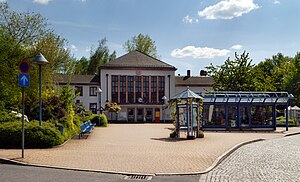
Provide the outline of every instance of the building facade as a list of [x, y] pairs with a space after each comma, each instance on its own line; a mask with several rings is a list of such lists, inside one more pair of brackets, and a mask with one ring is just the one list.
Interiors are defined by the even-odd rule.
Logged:
[[116, 102], [123, 109], [117, 114], [112, 114], [108, 115], [108, 118], [115, 121], [142, 122], [159, 122], [168, 117], [169, 112], [165, 109], [165, 105], [170, 97], [172, 97], [175, 93], [175, 73], [176, 69], [175, 67], [138, 51], [134, 51], [127, 54], [105, 64], [99, 67], [100, 82], [100, 86], [102, 90], [101, 99], [103, 108], [105, 103], [110, 102]]
[[[75, 75], [71, 77], [70, 84], [78, 95], [74, 102], [82, 104], [86, 109], [90, 110], [94, 113], [99, 113], [100, 104], [103, 109], [106, 103], [110, 102], [114, 102], [121, 106], [121, 111], [117, 113], [112, 113], [104, 112], [109, 120], [116, 122], [169, 122], [170, 111], [167, 104], [169, 99], [188, 87], [198, 94], [203, 94], [212, 89], [213, 79], [202, 74], [193, 77], [188, 69], [186, 76], [175, 76], [176, 67], [137, 51], [133, 51], [105, 64], [100, 66], [98, 75]], [[59, 84], [63, 85], [68, 83], [68, 76], [62, 75], [59, 80]], [[101, 92], [98, 91], [100, 87]]]

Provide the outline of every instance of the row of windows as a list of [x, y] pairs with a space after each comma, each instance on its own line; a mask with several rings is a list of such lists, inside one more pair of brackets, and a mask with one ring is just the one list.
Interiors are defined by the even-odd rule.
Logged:
[[115, 102], [123, 104], [130, 103], [160, 103], [162, 102], [161, 98], [165, 95], [165, 77], [163, 76], [132, 76], [116, 75], [112, 75], [111, 80], [111, 85], [112, 89], [111, 92], [112, 97], [112, 101]]
[[[75, 94], [77, 95], [78, 93], [78, 96], [83, 96], [83, 87], [81, 86], [75, 86]], [[97, 96], [97, 87], [89, 87], [89, 96]]]

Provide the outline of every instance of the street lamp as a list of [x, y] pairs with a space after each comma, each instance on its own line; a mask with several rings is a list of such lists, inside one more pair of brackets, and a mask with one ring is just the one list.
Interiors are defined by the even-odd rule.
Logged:
[[100, 114], [102, 114], [101, 105], [101, 95], [102, 91], [100, 87], [99, 87], [97, 91], [98, 93], [99, 107], [99, 126], [101, 123], [101, 119]]
[[164, 124], [165, 122], [165, 108], [167, 97], [165, 96], [162, 97], [163, 103], [163, 114]]
[[33, 62], [34, 64], [38, 64], [39, 66], [39, 125], [42, 126], [42, 65], [47, 64], [49, 63], [41, 53], [39, 55], [34, 58]]

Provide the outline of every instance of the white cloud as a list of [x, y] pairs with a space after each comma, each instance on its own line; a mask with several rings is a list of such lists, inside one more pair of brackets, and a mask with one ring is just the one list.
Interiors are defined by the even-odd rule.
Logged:
[[237, 44], [235, 45], [234, 45], [229, 49], [239, 50], [244, 46]]
[[200, 21], [196, 18], [191, 17], [188, 15], [184, 17], [182, 21], [185, 23], [190, 23], [190, 24], [194, 23], [198, 23]]
[[87, 0], [79, 0], [84, 3], [85, 2], [87, 2]]
[[91, 50], [91, 48], [90, 47], [86, 47], [85, 50], [85, 52], [90, 52]]
[[52, 1], [50, 0], [33, 0], [34, 4], [35, 3], [46, 5], [50, 2], [48, 1]]
[[76, 52], [77, 50], [78, 52], [78, 49], [75, 45], [71, 44], [71, 47], [70, 47], [72, 51]]
[[230, 19], [241, 16], [244, 14], [248, 13], [253, 10], [259, 8], [259, 6], [258, 5], [253, 3], [253, 0], [224, 0], [214, 5], [207, 7], [203, 10], [198, 12], [198, 15], [207, 19]]
[[280, 1], [278, 0], [274, 0], [273, 3], [274, 4], [280, 4]]
[[213, 58], [219, 56], [225, 56], [231, 51], [224, 49], [221, 50], [219, 49], [210, 48], [206, 47], [201, 47], [187, 46], [181, 49], [176, 49], [171, 52], [171, 56], [177, 58], [189, 57], [193, 57], [194, 59], [209, 58]]

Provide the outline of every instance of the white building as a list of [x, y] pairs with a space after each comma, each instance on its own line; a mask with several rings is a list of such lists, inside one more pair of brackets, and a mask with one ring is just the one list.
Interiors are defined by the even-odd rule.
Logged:
[[[103, 108], [107, 102], [116, 102], [123, 109], [117, 114], [106, 114], [109, 120], [131, 122], [163, 122], [168, 120], [170, 111], [167, 108], [167, 103], [169, 99], [189, 86], [191, 90], [199, 94], [209, 91], [212, 87], [213, 79], [204, 75], [191, 76], [189, 69], [187, 76], [175, 76], [175, 72], [177, 69], [173, 66], [138, 51], [133, 51], [103, 65], [99, 67], [100, 80], [98, 76], [84, 75], [75, 75], [71, 81], [71, 85], [82, 91], [82, 95], [76, 98], [76, 102], [82, 103], [86, 108], [96, 112], [96, 108], [99, 108], [99, 102]], [[100, 100], [98, 100], [97, 91], [99, 84], [102, 91]]]

